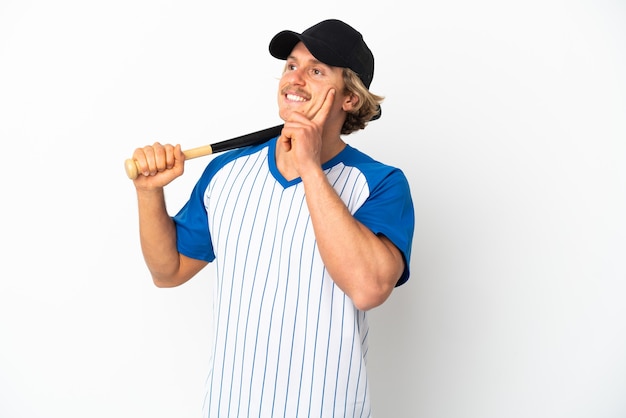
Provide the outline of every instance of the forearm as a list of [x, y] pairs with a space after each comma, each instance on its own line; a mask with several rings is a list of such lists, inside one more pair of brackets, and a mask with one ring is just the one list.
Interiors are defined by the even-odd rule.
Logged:
[[387, 239], [376, 235], [354, 218], [320, 169], [307, 173], [303, 180], [307, 202], [319, 250], [326, 267], [335, 282], [353, 301], [358, 308], [364, 310], [370, 309], [383, 303], [391, 293], [404, 268], [404, 262], [398, 249]]
[[166, 210], [163, 188], [137, 192], [139, 215], [139, 226], [141, 249], [147, 266], [156, 284], [165, 286], [174, 280], [180, 268], [180, 257], [176, 247], [176, 233], [174, 223]]

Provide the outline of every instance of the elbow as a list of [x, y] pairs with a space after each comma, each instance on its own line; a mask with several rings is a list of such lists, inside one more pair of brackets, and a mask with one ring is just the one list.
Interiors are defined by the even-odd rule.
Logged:
[[357, 289], [350, 296], [351, 300], [356, 308], [361, 311], [367, 311], [375, 308], [383, 304], [389, 297], [393, 291], [394, 285], [387, 282]]
[[154, 268], [150, 270], [151, 275], [154, 285], [159, 288], [171, 288], [179, 286], [187, 282], [199, 272], [202, 268], [208, 264], [206, 261], [190, 259], [182, 256], [182, 260], [178, 263], [161, 270]]
[[170, 282], [156, 279], [153, 278], [153, 284], [158, 288], [171, 288], [176, 286], [174, 284], [173, 286]]
[[158, 279], [153, 276], [153, 284], [158, 288], [167, 288], [176, 287], [170, 282], [165, 280], [159, 279]]
[[390, 296], [403, 272], [404, 264], [399, 262], [398, 264], [390, 264], [387, 269], [378, 270], [374, 272], [370, 271], [363, 271], [361, 280], [352, 288], [349, 295], [356, 308], [362, 311], [367, 311], [382, 305]]
[[152, 275], [153, 284], [158, 288], [171, 288], [179, 286], [186, 282], [188, 279], [178, 278], [170, 276], [165, 276], [153, 274]]
[[[383, 304], [389, 297], [403, 275], [405, 270], [405, 262], [404, 258], [398, 249], [389, 241], [387, 247], [390, 251], [390, 257], [380, 259], [376, 262], [367, 266], [362, 266], [360, 273], [362, 278], [353, 289], [351, 298], [356, 308], [363, 311], [371, 310]], [[386, 237], [383, 241], [387, 242]]]

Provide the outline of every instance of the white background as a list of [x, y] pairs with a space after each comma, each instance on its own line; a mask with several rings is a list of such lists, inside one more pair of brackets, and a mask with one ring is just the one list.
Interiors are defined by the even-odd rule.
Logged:
[[[376, 418], [624, 418], [626, 409], [626, 7], [623, 1], [407, 1], [222, 2], [182, 0], [0, 0], [1, 273], [0, 286], [0, 418], [150, 417], [181, 418], [199, 417], [209, 341], [211, 267], [180, 288], [166, 290], [153, 287], [139, 250], [134, 189], [122, 167], [134, 148], [159, 140], [190, 148], [278, 124], [275, 95], [282, 64], [267, 53], [268, 40], [281, 29], [302, 30], [322, 19], [336, 16], [362, 31], [378, 61], [371, 91], [386, 96], [383, 117], [358, 134], [345, 138], [354, 146], [404, 170], [411, 184], [417, 214], [411, 280], [371, 314], [370, 372]], [[168, 188], [168, 204], [174, 212], [184, 201], [207, 159], [188, 162], [186, 174]]]

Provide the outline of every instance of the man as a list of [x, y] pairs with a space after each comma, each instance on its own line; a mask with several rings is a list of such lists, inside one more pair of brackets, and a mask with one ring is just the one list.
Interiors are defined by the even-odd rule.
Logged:
[[216, 283], [214, 295], [214, 341], [203, 416], [218, 417], [326, 417], [371, 416], [366, 367], [368, 336], [367, 311], [383, 303], [395, 287], [407, 281], [415, 215], [408, 184], [401, 170], [375, 161], [344, 142], [340, 137], [365, 127], [369, 121], [380, 116], [381, 97], [369, 92], [374, 70], [374, 58], [359, 32], [339, 20], [324, 20], [301, 33], [281, 31], [269, 43], [270, 54], [286, 62], [278, 88], [278, 109], [284, 124], [281, 135], [265, 143], [220, 154], [209, 163], [183, 208], [173, 218], [167, 214], [163, 187], [183, 173], [184, 157], [179, 146], [157, 144], [135, 150], [134, 155], [141, 173], [134, 181], [138, 198], [140, 237], [144, 257], [155, 284], [160, 287], [177, 286], [192, 278], [213, 260], [216, 264]]

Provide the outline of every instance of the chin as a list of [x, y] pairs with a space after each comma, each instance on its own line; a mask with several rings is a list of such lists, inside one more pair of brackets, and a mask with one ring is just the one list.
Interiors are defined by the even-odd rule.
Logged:
[[306, 115], [307, 113], [304, 112], [297, 109], [284, 107], [279, 110], [279, 114], [280, 118], [286, 121], [290, 119], [291, 115], [295, 112]]

